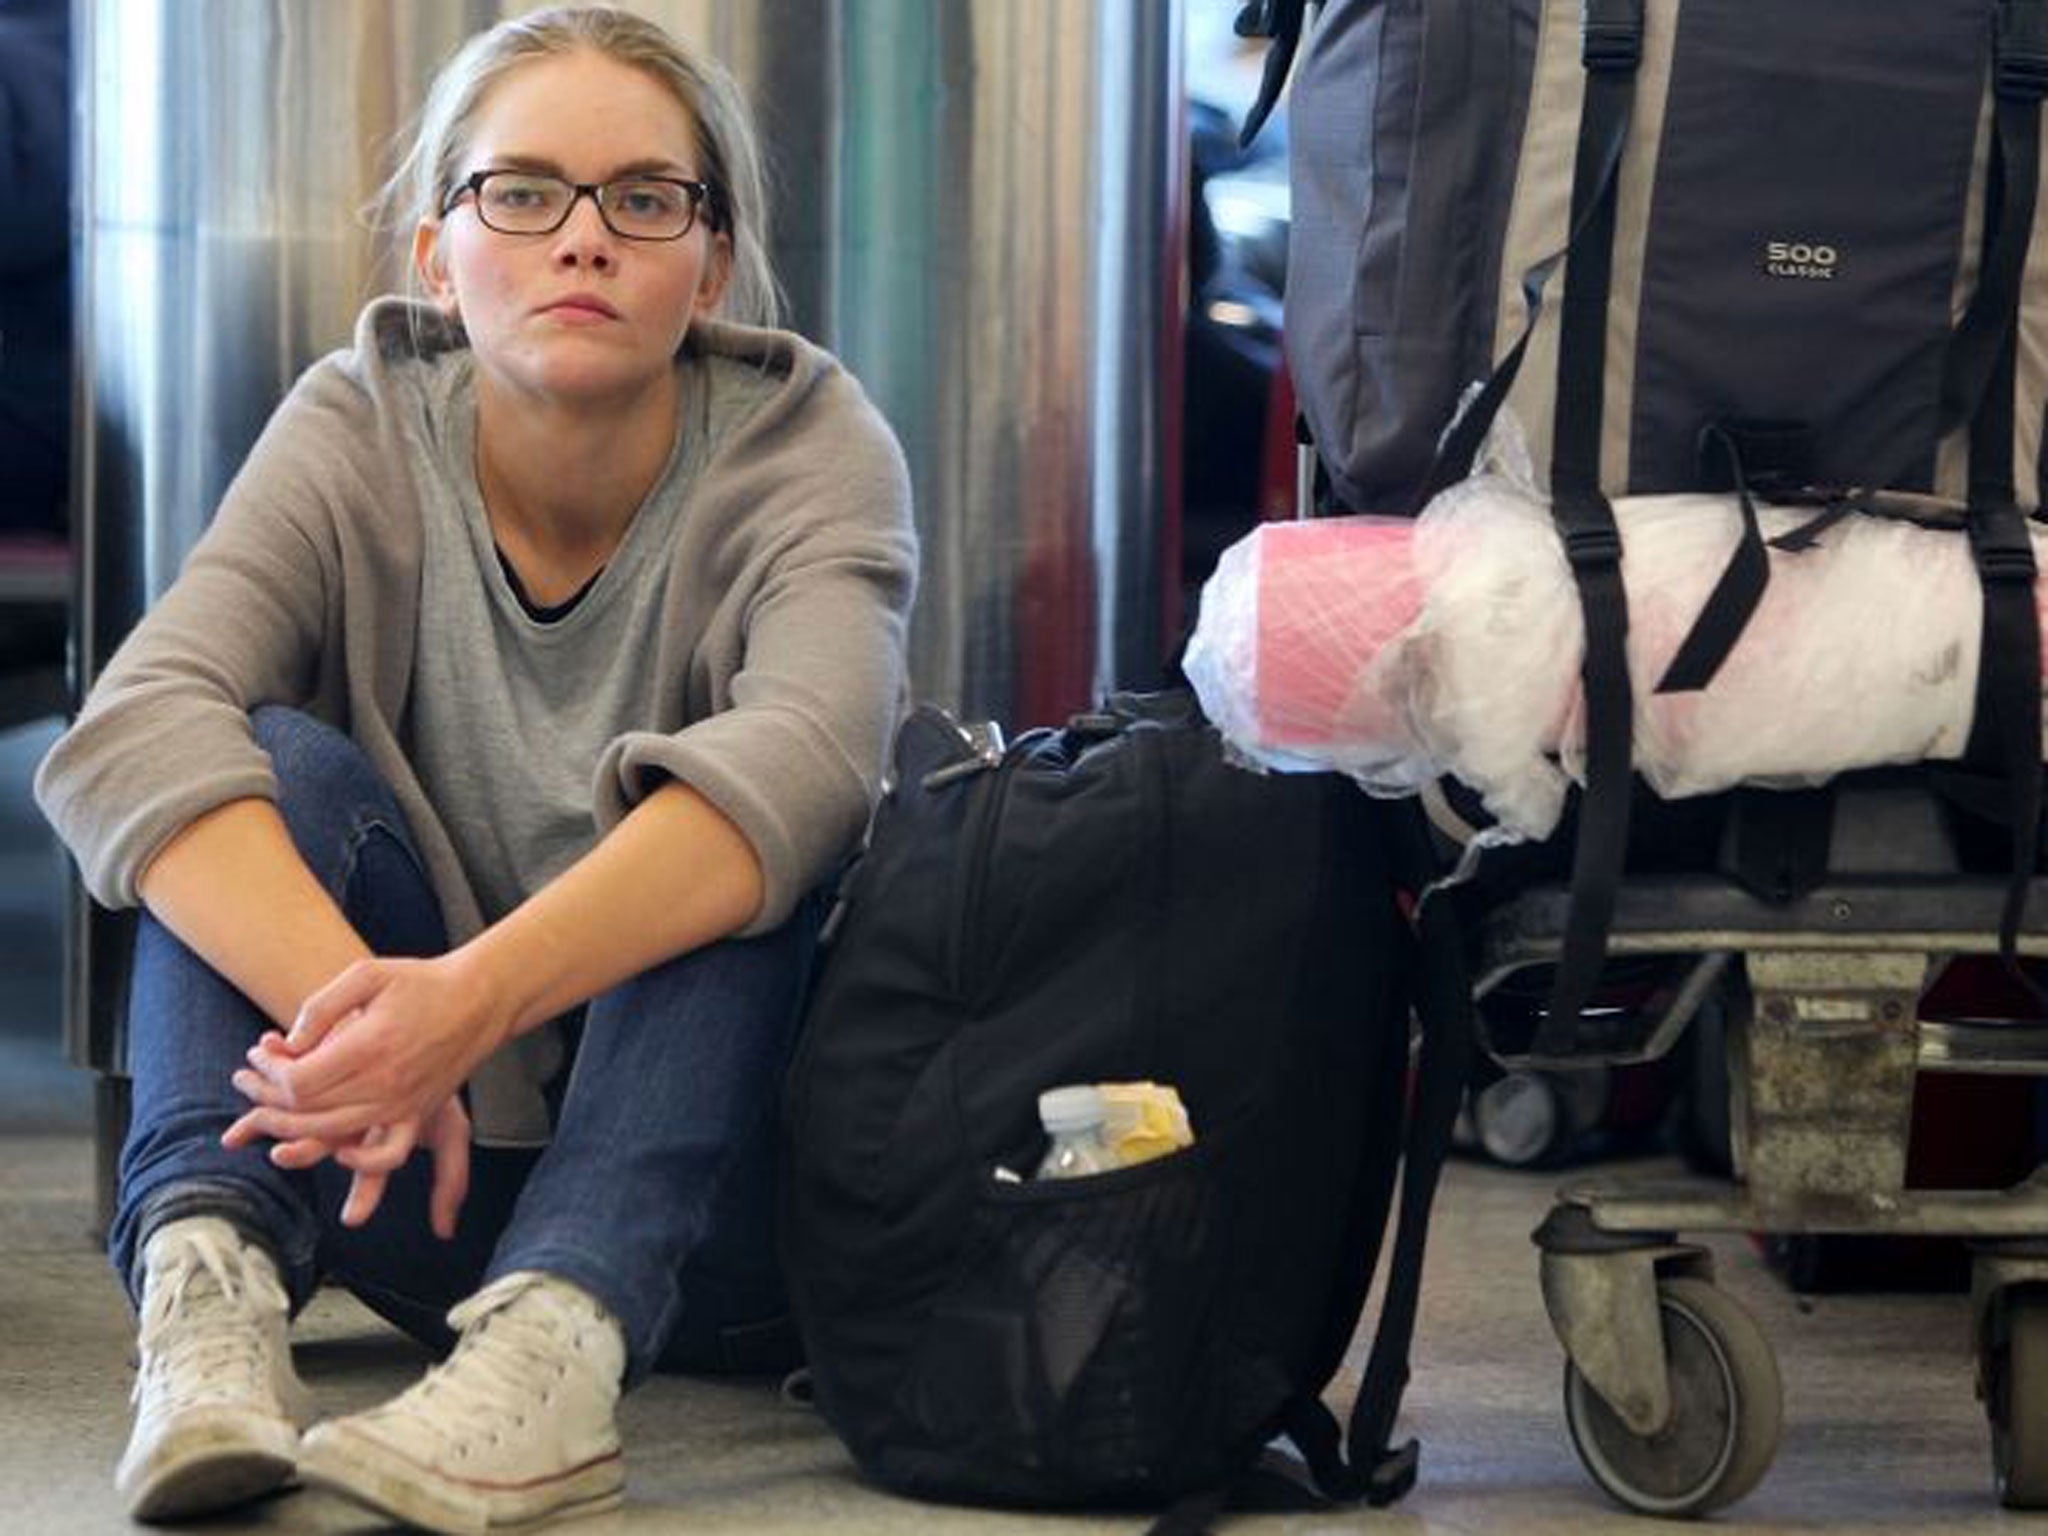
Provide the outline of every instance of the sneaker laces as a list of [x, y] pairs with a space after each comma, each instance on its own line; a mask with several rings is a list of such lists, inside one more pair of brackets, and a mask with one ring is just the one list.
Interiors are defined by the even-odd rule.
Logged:
[[523, 1273], [503, 1277], [450, 1311], [449, 1320], [461, 1333], [452, 1355], [373, 1416], [404, 1421], [407, 1433], [426, 1433], [454, 1455], [466, 1455], [477, 1437], [502, 1445], [506, 1432], [523, 1430], [534, 1416], [550, 1407], [558, 1390], [583, 1353], [587, 1328], [603, 1320], [593, 1303], [587, 1322], [553, 1296], [537, 1290], [537, 1276]]
[[288, 1300], [275, 1267], [266, 1254], [233, 1234], [205, 1230], [168, 1233], [151, 1252], [139, 1338], [141, 1366], [131, 1389], [131, 1403], [139, 1405], [152, 1382], [166, 1382], [172, 1395], [160, 1406], [173, 1411], [205, 1402], [245, 1402], [252, 1392], [267, 1396], [274, 1391], [267, 1328], [288, 1310]]

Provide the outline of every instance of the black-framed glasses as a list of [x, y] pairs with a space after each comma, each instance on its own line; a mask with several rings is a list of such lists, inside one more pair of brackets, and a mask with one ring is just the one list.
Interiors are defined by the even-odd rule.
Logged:
[[693, 228], [701, 212], [706, 214], [714, 232], [723, 226], [722, 202], [710, 182], [650, 175], [622, 177], [598, 184], [580, 184], [546, 173], [497, 169], [478, 171], [456, 186], [442, 202], [443, 217], [469, 194], [480, 220], [489, 230], [516, 235], [542, 235], [561, 229], [579, 199], [589, 195], [606, 227], [624, 239], [665, 242], [681, 238]]

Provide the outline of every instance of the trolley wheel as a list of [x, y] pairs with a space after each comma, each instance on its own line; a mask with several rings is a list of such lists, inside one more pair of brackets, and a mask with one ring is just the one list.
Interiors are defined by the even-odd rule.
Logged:
[[1690, 1277], [1659, 1281], [1658, 1296], [1671, 1393], [1671, 1415], [1664, 1428], [1647, 1437], [1634, 1432], [1567, 1361], [1564, 1392], [1567, 1421], [1575, 1448], [1593, 1479], [1618, 1502], [1640, 1512], [1662, 1516], [1699, 1516], [1733, 1502], [1754, 1488], [1776, 1453], [1782, 1422], [1782, 1387], [1770, 1345], [1749, 1313], [1709, 1282]]
[[2016, 1289], [1999, 1295], [1985, 1361], [1986, 1407], [1991, 1426], [1994, 1473], [1999, 1497], [2005, 1507], [2027, 1509], [2048, 1507], [2048, 1292]]

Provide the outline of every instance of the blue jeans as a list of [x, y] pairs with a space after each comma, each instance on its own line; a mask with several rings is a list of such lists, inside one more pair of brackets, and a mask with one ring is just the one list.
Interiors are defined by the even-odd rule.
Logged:
[[[293, 1173], [272, 1166], [265, 1146], [226, 1150], [218, 1137], [248, 1105], [229, 1080], [268, 1021], [251, 1002], [147, 914], [139, 927], [128, 1014], [134, 1116], [123, 1153], [109, 1255], [134, 1297], [139, 1295], [139, 1256], [150, 1232], [166, 1221], [197, 1214], [222, 1215], [275, 1253], [296, 1308], [328, 1277], [431, 1348], [451, 1343], [444, 1313], [483, 1284], [513, 1270], [542, 1269], [583, 1286], [621, 1320], [631, 1385], [653, 1368], [778, 1370], [796, 1362], [773, 1234], [776, 1111], [816, 935], [816, 903], [807, 903], [787, 925], [764, 936], [715, 944], [644, 972], [585, 1005], [570, 1066], [548, 1089], [555, 1135], [544, 1149], [474, 1148], [471, 1184], [453, 1241], [436, 1239], [426, 1222], [432, 1160], [421, 1151], [395, 1174], [373, 1219], [353, 1230], [337, 1220], [349, 1175], [331, 1162]], [[279, 808], [301, 855], [375, 953], [431, 956], [447, 947], [441, 914], [396, 800], [348, 737], [295, 711], [265, 706], [252, 719], [280, 779]]]

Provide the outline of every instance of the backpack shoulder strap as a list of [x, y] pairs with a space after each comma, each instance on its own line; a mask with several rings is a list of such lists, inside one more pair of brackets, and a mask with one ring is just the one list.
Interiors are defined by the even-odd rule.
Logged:
[[1234, 27], [1240, 37], [1267, 37], [1273, 41], [1265, 60], [1259, 94], [1246, 115], [1239, 139], [1240, 148], [1249, 146], [1264, 125], [1283, 90], [1301, 41], [1305, 18], [1306, 0], [1245, 0]]
[[1228, 1484], [1201, 1490], [1183, 1496], [1159, 1516], [1147, 1530], [1144, 1536], [1208, 1536], [1212, 1526], [1221, 1515], [1228, 1500]]
[[[1417, 911], [1421, 943], [1410, 992], [1423, 1035], [1415, 1096], [1405, 1129], [1397, 1230], [1384, 1298], [1363, 1385], [1354, 1403], [1347, 1432], [1317, 1395], [1307, 1394], [1288, 1405], [1279, 1426], [1298, 1449], [1317, 1493], [1332, 1502], [1385, 1506], [1404, 1496], [1417, 1480], [1420, 1447], [1411, 1439], [1398, 1446], [1388, 1444], [1408, 1375], [1429, 1213], [1467, 1078], [1475, 1039], [1468, 966], [1448, 898], [1427, 898], [1438, 866], [1419, 801], [1386, 804], [1397, 882], [1424, 894]], [[1184, 1496], [1158, 1518], [1146, 1536], [1201, 1536], [1221, 1514], [1238, 1482], [1234, 1480]]]
[[1396, 1415], [1407, 1382], [1430, 1210], [1470, 1068], [1476, 1040], [1467, 960], [1448, 897], [1429, 893], [1436, 862], [1419, 805], [1403, 805], [1395, 823], [1400, 841], [1400, 868], [1420, 893], [1417, 911], [1419, 946], [1413, 998], [1422, 1041], [1402, 1174], [1397, 1232], [1381, 1311], [1362, 1387], [1352, 1409], [1346, 1438], [1348, 1461], [1368, 1502], [1379, 1507], [1399, 1499], [1415, 1481], [1419, 1449], [1412, 1440], [1398, 1446], [1391, 1444]]

